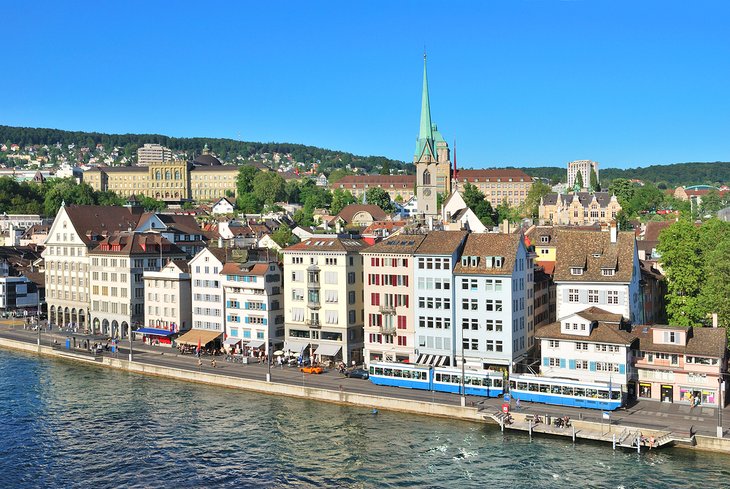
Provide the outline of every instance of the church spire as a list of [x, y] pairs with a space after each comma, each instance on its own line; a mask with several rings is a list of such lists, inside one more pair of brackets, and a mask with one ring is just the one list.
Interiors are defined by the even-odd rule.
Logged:
[[424, 50], [424, 65], [423, 78], [422, 103], [420, 125], [419, 139], [433, 140], [433, 136], [430, 109], [427, 73], [427, 57]]

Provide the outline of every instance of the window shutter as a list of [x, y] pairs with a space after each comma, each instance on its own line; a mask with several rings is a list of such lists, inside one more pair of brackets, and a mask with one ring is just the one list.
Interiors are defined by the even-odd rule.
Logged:
[[543, 360], [543, 366], [547, 367], [548, 365], [549, 367], [549, 361], [548, 357], [544, 357]]
[[569, 359], [569, 369], [576, 369], [576, 360], [571, 359], [570, 361]]
[[561, 358], [560, 361], [560, 366], [561, 368], [565, 368], [566, 364], [566, 360], [563, 358]]
[[589, 362], [589, 369], [591, 372], [595, 372], [596, 370], [596, 362]]
[[602, 290], [600, 291], [599, 292], [599, 304], [606, 304], [607, 302], [607, 291], [603, 290]]
[[619, 374], [625, 374], [625, 364], [620, 364], [619, 367]]

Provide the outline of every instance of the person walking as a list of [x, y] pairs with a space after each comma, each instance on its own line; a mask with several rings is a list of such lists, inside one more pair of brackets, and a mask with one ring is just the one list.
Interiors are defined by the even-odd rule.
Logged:
[[214, 357], [211, 361], [211, 364], [212, 368], [216, 368], [216, 360]]
[[516, 410], [520, 410], [521, 406], [520, 399], [518, 398], [516, 398]]
[[202, 365], [203, 363], [201, 358], [199, 356], [198, 361], [198, 367], [200, 371], [202, 369]]

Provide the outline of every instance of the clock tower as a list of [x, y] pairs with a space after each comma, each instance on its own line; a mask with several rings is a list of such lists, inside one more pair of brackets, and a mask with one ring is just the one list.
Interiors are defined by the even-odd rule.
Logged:
[[417, 208], [420, 216], [436, 216], [440, 214], [437, 205], [437, 197], [440, 192], [445, 197], [449, 194], [451, 187], [451, 170], [450, 153], [448, 145], [439, 132], [436, 125], [431, 120], [426, 63], [426, 55], [424, 52], [424, 66], [420, 128], [414, 158], [416, 168], [417, 196]]

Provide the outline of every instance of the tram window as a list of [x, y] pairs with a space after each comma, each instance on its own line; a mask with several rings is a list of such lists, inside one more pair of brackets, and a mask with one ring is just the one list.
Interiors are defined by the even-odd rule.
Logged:
[[464, 384], [467, 385], [472, 385], [473, 380], [478, 382], [478, 379], [474, 379], [473, 377], [465, 376], [464, 380]]
[[[515, 385], [516, 385], [515, 381], [511, 381], [509, 382], [510, 388], [511, 389], [515, 389]], [[496, 382], [495, 380], [495, 384], [496, 386]]]
[[375, 367], [375, 375], [383, 375], [383, 369], [380, 367]]
[[438, 373], [436, 374], [435, 375], [435, 380], [438, 382], [440, 382], [442, 377], [442, 374]]
[[614, 400], [620, 400], [621, 398], [621, 392], [619, 391], [612, 391], [611, 394], [611, 399]]
[[413, 379], [418, 380], [425, 379], [425, 373], [417, 371], [416, 371], [412, 373], [413, 375]]
[[412, 372], [408, 370], [404, 370], [403, 373], [403, 378], [410, 379], [412, 376]]
[[562, 393], [563, 395], [572, 396], [573, 394], [573, 388], [568, 386], [563, 386], [562, 389]]
[[518, 382], [517, 385], [517, 390], [521, 390], [526, 391], [527, 389], [527, 382]]
[[586, 389], [586, 397], [591, 398], [596, 398], [597, 396], [597, 390], [595, 389]]
[[548, 393], [549, 391], [549, 387], [551, 386], [544, 384], [540, 384], [539, 387], [539, 391], [542, 393]]
[[577, 397], [585, 397], [585, 389], [576, 387], [575, 389], [574, 387], [574, 395]]
[[392, 377], [393, 375], [393, 370], [390, 368], [385, 368], [383, 371], [384, 376], [387, 376]]
[[539, 385], [535, 383], [529, 383], [529, 391], [533, 392], [537, 392], [538, 390]]
[[448, 383], [450, 382], [450, 378], [451, 376], [447, 374], [443, 374], [442, 377], [442, 381], [446, 383]]
[[369, 372], [372, 376], [375, 372], [375, 369], [372, 365], [369, 369]]
[[556, 385], [552, 385], [551, 387], [550, 385], [551, 393], [554, 394], [561, 394], [561, 387]]
[[394, 377], [401, 378], [402, 376], [402, 371], [398, 369], [394, 369], [393, 373], [394, 375]]
[[503, 380], [501, 379], [489, 379], [494, 387], [502, 387], [503, 385]]
[[598, 390], [598, 398], [601, 399], [608, 399], [608, 391], [604, 390]]

